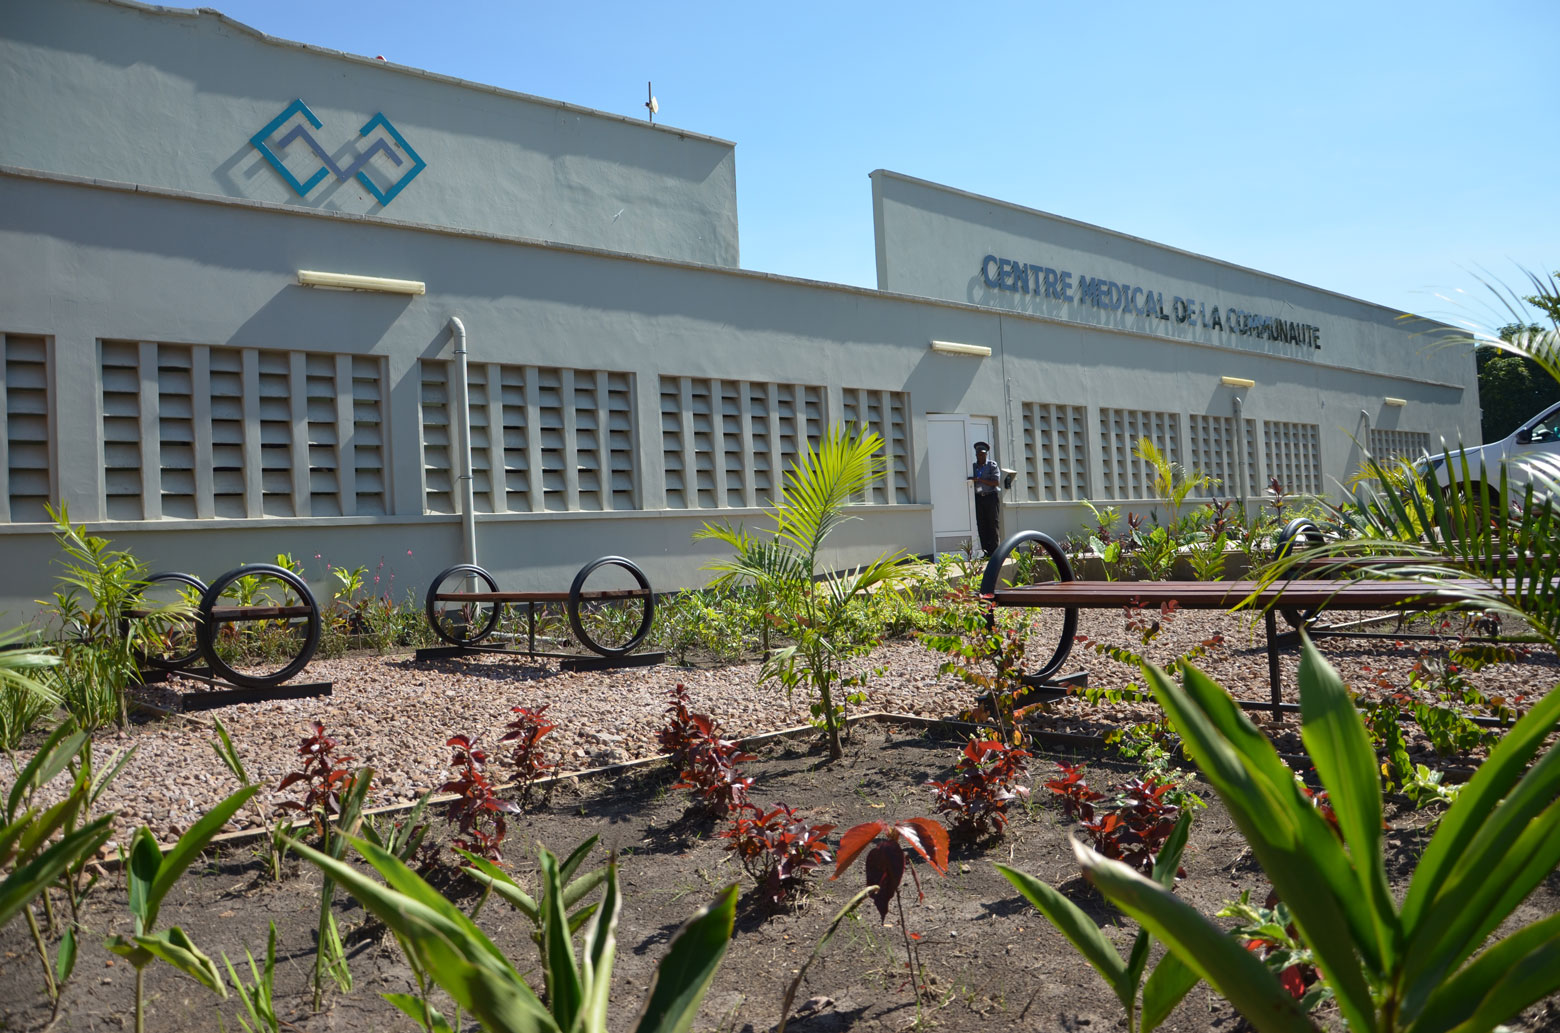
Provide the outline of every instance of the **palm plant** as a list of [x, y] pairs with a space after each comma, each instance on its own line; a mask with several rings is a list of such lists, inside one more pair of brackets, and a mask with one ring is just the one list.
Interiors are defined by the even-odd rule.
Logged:
[[[1382, 843], [1383, 808], [1376, 760], [1366, 729], [1342, 680], [1306, 638], [1300, 671], [1302, 736], [1338, 819], [1341, 843], [1274, 748], [1220, 687], [1191, 667], [1180, 686], [1158, 667], [1145, 667], [1151, 686], [1205, 777], [1213, 784], [1290, 913], [1351, 1030], [1420, 1033], [1484, 1033], [1560, 988], [1560, 914], [1542, 918], [1483, 945], [1560, 862], [1560, 746], [1544, 746], [1560, 719], [1560, 693], [1552, 692], [1509, 730], [1446, 813], [1422, 855], [1400, 906], [1388, 885]], [[1074, 849], [1089, 880], [1213, 986], [1260, 1030], [1311, 1030], [1315, 1028], [1265, 965], [1216, 925], [1154, 881], [1077, 843]]]
[[[1426, 464], [1395, 468], [1371, 458], [1355, 488], [1355, 498], [1336, 513], [1346, 532], [1345, 539], [1306, 550], [1305, 557], [1337, 557], [1339, 566], [1321, 576], [1342, 572], [1353, 554], [1381, 550], [1389, 542], [1391, 552], [1419, 560], [1413, 565], [1357, 570], [1360, 575], [1424, 581], [1428, 593], [1444, 597], [1446, 610], [1480, 610], [1527, 626], [1553, 649], [1560, 645], [1560, 458], [1538, 454], [1517, 456], [1496, 470], [1470, 471], [1467, 455], [1453, 449], [1448, 461], [1455, 468], [1444, 490]], [[1528, 273], [1535, 294], [1525, 300], [1545, 308], [1552, 327], [1543, 330], [1519, 311], [1524, 299], [1511, 290], [1487, 285], [1512, 322], [1498, 333], [1442, 338], [1442, 346], [1488, 346], [1526, 356], [1560, 382], [1560, 283]], [[1265, 583], [1285, 576], [1303, 557], [1293, 553], [1276, 561], [1260, 574]]]
[[1181, 507], [1191, 493], [1210, 489], [1216, 482], [1211, 476], [1195, 469], [1189, 471], [1181, 464], [1173, 461], [1158, 450], [1151, 438], [1143, 437], [1138, 440], [1135, 450], [1136, 455], [1148, 465], [1152, 472], [1151, 489], [1155, 497], [1168, 502], [1171, 511], [1170, 522], [1173, 526], [1179, 522]]
[[[1560, 721], [1560, 692], [1552, 691], [1507, 731], [1440, 820], [1399, 903], [1388, 886], [1382, 843], [1383, 808], [1377, 758], [1348, 688], [1305, 636], [1299, 676], [1303, 739], [1337, 816], [1341, 844], [1270, 743], [1222, 690], [1198, 670], [1187, 668], [1180, 686], [1159, 668], [1145, 668], [1156, 697], [1185, 741], [1186, 750], [1218, 792], [1287, 907], [1351, 1030], [1476, 1033], [1491, 1030], [1560, 988], [1560, 915], [1549, 915], [1488, 942], [1529, 894], [1560, 866], [1560, 746], [1549, 744]], [[1550, 460], [1518, 458], [1528, 482], [1517, 502], [1506, 467], [1494, 472], [1499, 491], [1473, 490], [1465, 456], [1460, 473], [1444, 491], [1428, 471], [1407, 479], [1373, 463], [1377, 488], [1361, 492], [1339, 514], [1353, 537], [1306, 552], [1337, 555], [1342, 569], [1349, 554], [1386, 548], [1423, 560], [1415, 566], [1360, 570], [1361, 575], [1418, 579], [1451, 610], [1483, 609], [1525, 624], [1553, 649], [1560, 643], [1560, 466]], [[1224, 932], [1164, 888], [1080, 845], [1075, 848], [1087, 878], [1232, 1002], [1260, 1030], [1298, 1030], [1315, 1028], [1265, 966]], [[1527, 326], [1513, 304], [1506, 305], [1522, 327], [1491, 344], [1526, 355], [1560, 381], [1560, 307], [1545, 306], [1554, 328]], [[1555, 282], [1530, 277], [1539, 297], [1560, 299]], [[1290, 555], [1264, 572], [1268, 581], [1284, 575], [1298, 558]]]
[[766, 657], [760, 679], [777, 679], [790, 690], [803, 684], [818, 697], [813, 709], [824, 725], [831, 759], [843, 756], [840, 735], [844, 709], [834, 690], [853, 683], [844, 672], [844, 660], [870, 650], [872, 643], [851, 632], [850, 603], [875, 589], [893, 589], [910, 575], [904, 550], [884, 553], [867, 565], [842, 573], [818, 572], [824, 541], [839, 525], [857, 518], [847, 508], [883, 475], [882, 438], [864, 427], [835, 425], [787, 471], [780, 497], [769, 504], [774, 528], [761, 536], [727, 524], [706, 524], [693, 538], [721, 541], [733, 548], [733, 555], [705, 566], [718, 574], [711, 586], [725, 588], [751, 583], [774, 603], [773, 618], [790, 644]]
[[85, 525], [73, 525], [63, 503], [58, 511], [48, 510], [55, 523], [53, 534], [64, 555], [60, 561], [64, 569], [51, 602], [41, 600], [68, 636], [60, 650], [60, 663], [49, 672], [63, 704], [84, 730], [91, 731], [116, 720], [122, 728], [128, 723], [126, 689], [140, 680], [141, 657], [157, 653], [168, 630], [193, 617], [193, 608], [186, 600], [154, 604], [145, 598], [148, 568], [127, 551], [111, 549], [109, 540], [88, 533]]

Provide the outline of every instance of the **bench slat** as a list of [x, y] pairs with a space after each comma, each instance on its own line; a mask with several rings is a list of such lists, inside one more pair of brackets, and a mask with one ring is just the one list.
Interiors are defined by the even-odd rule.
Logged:
[[[565, 602], [571, 597], [568, 591], [538, 591], [534, 592], [441, 592], [434, 595], [435, 600], [451, 602], [492, 602], [503, 603], [526, 602]], [[647, 597], [651, 593], [644, 589], [629, 589], [580, 592], [579, 598], [583, 600], [597, 600], [639, 598]]]
[[[1416, 582], [1356, 580], [1310, 580], [1275, 582], [1263, 588], [1257, 580], [1219, 582], [1103, 582], [1085, 581], [1051, 582], [997, 590], [992, 597], [998, 606], [1027, 607], [1049, 606], [1091, 608], [1106, 608], [1131, 604], [1158, 605], [1172, 600], [1187, 609], [1229, 609], [1255, 593], [1257, 605], [1264, 607], [1281, 601], [1284, 606], [1305, 609], [1328, 607], [1335, 609], [1433, 609], [1445, 604], [1434, 587]], [[1470, 579], [1449, 583], [1457, 587], [1483, 588], [1488, 583]]]
[[313, 611], [310, 606], [299, 604], [286, 606], [219, 606], [211, 608], [211, 616], [214, 621], [234, 621], [272, 619], [309, 616]]

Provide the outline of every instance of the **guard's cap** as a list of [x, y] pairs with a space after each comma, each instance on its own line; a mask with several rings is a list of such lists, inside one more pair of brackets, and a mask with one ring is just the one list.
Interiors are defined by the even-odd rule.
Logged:
[[983, 441], [979, 441], [974, 444], [973, 449], [976, 451], [989, 451], [990, 447], [988, 443]]

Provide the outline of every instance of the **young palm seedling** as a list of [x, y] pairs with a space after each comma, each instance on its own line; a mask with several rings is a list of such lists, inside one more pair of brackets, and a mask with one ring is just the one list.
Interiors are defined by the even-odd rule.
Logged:
[[246, 947], [245, 952], [253, 984], [246, 985], [224, 952], [222, 958], [229, 977], [238, 993], [246, 1014], [239, 1016], [239, 1023], [247, 1033], [280, 1033], [280, 1020], [275, 1011], [273, 997], [276, 949], [276, 926], [272, 921], [269, 926], [269, 933], [264, 969], [260, 969]]

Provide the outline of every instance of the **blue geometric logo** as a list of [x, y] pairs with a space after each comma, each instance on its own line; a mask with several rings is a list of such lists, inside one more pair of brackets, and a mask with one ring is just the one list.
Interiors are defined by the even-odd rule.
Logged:
[[[376, 113], [359, 131], [360, 137], [368, 137], [375, 129], [382, 129], [404, 154], [405, 158], [379, 136], [345, 168], [338, 166], [305, 125], [299, 124], [273, 142], [270, 137], [296, 115], [302, 115], [315, 130], [322, 129], [322, 123], [301, 99], [297, 99], [250, 139], [252, 144], [299, 196], [305, 197], [330, 174], [340, 181], [356, 178], [382, 205], [387, 205], [426, 167], [426, 163], [406, 141], [382, 113]], [[321, 163], [319, 168], [302, 181], [289, 170], [280, 155], [295, 141], [301, 141]], [[366, 173], [369, 161], [382, 154], [393, 166], [411, 165], [386, 189], [382, 190]]]

